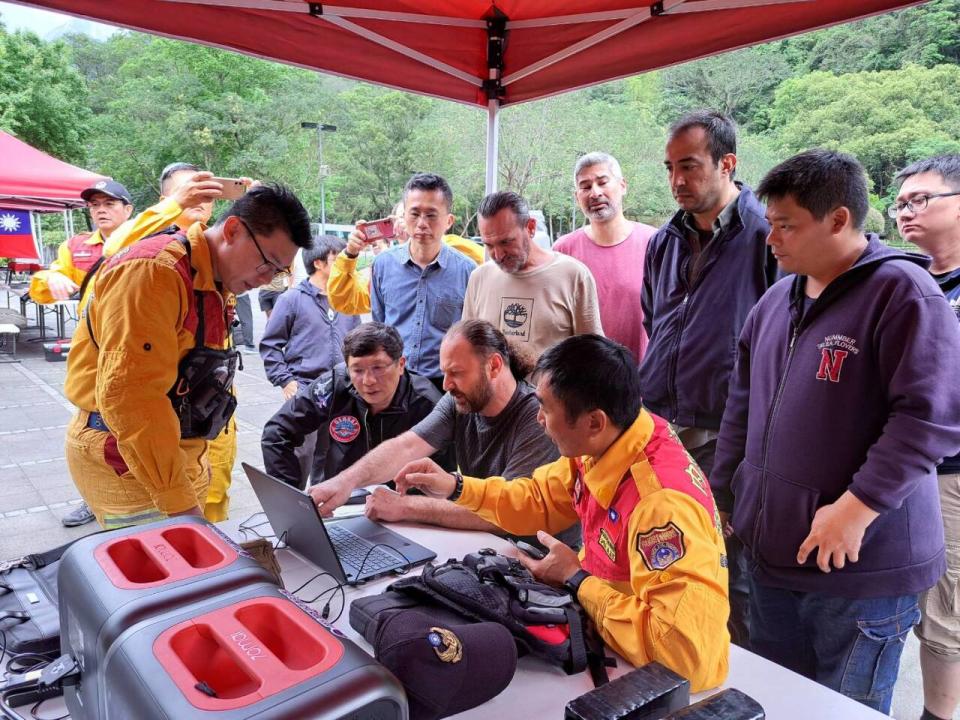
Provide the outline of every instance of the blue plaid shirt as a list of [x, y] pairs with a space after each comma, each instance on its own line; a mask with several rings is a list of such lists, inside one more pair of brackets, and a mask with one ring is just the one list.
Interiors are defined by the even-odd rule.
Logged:
[[461, 317], [468, 279], [476, 264], [464, 255], [444, 245], [434, 261], [422, 269], [412, 260], [407, 244], [380, 254], [373, 264], [371, 283], [371, 311], [373, 319], [395, 327], [403, 339], [407, 367], [414, 373], [433, 378], [442, 376], [439, 366], [439, 347], [446, 330]]

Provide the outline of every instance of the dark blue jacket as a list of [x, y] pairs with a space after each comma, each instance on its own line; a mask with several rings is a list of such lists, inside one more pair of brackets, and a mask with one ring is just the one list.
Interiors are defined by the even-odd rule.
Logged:
[[361, 323], [358, 317], [332, 311], [326, 297], [306, 279], [279, 296], [267, 324], [259, 348], [267, 377], [274, 386], [281, 387], [295, 379], [302, 388], [343, 361], [342, 346], [344, 336]]
[[[803, 313], [804, 277], [779, 280], [754, 308], [745, 325], [710, 480], [722, 511], [733, 493], [732, 527], [752, 555], [755, 576], [763, 585], [848, 597], [876, 597], [912, 594], [931, 587], [946, 569], [936, 470], [939, 459], [960, 449], [960, 327], [944, 296], [926, 270], [928, 259], [891, 249], [872, 236], [865, 251], [852, 268], [833, 281]], [[880, 515], [867, 528], [857, 562], [825, 575], [815, 565], [816, 551], [802, 567], [795, 558], [818, 508], [836, 501], [847, 490]]]
[[737, 339], [749, 311], [776, 279], [776, 263], [765, 244], [769, 229], [762, 206], [748, 187], [742, 185], [737, 204], [739, 220], [706, 246], [698, 277], [692, 287], [688, 285], [689, 244], [682, 229], [683, 211], [679, 212], [650, 239], [645, 260], [642, 301], [645, 328], [650, 341], [640, 367], [642, 402], [649, 410], [678, 425], [719, 430], [726, 400], [728, 380], [734, 363]]

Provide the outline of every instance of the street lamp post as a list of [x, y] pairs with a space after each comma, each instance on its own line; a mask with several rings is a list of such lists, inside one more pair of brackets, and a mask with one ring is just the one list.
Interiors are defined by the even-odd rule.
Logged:
[[320, 234], [325, 235], [325, 229], [326, 219], [325, 212], [325, 186], [326, 168], [323, 162], [323, 143], [322, 138], [324, 132], [335, 132], [338, 128], [333, 125], [316, 122], [304, 121], [300, 123], [302, 129], [316, 129], [318, 140], [318, 175], [320, 184], [321, 200], [321, 211]]

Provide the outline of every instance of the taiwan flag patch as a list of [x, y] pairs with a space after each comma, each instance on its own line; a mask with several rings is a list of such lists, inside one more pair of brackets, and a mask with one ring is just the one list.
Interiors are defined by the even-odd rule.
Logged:
[[673, 523], [671, 522], [664, 526], [654, 528], [644, 533], [638, 533], [636, 547], [649, 571], [662, 571], [685, 556], [685, 548], [683, 532]]

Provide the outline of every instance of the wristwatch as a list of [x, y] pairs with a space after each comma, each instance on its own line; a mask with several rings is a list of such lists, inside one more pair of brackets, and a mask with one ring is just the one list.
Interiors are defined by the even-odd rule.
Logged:
[[345, 256], [350, 259], [356, 259], [360, 256], [357, 254], [352, 254], [350, 253], [345, 249], [342, 251]]
[[563, 585], [571, 594], [574, 598], [578, 598], [578, 592], [580, 587], [586, 578], [590, 577], [591, 573], [582, 568], [564, 581]]
[[456, 481], [455, 487], [452, 493], [447, 498], [447, 500], [454, 502], [462, 495], [464, 484], [464, 480], [461, 473], [456, 471], [452, 473]]

